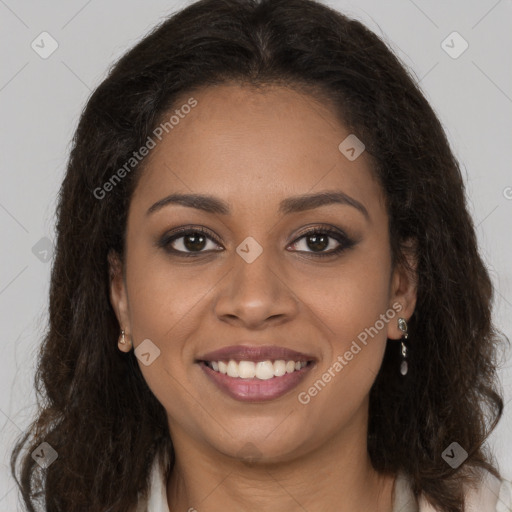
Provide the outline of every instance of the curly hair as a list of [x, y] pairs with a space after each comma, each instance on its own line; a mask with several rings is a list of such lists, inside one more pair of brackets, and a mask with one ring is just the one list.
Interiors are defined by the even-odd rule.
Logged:
[[[34, 512], [40, 499], [48, 512], [94, 510], [127, 511], [136, 505], [139, 493], [147, 494], [151, 464], [156, 455], [165, 452], [174, 457], [165, 411], [145, 382], [133, 352], [121, 353], [117, 348], [119, 325], [109, 299], [110, 274], [107, 256], [112, 249], [123, 259], [128, 206], [144, 166], [144, 159], [101, 199], [96, 191], [141, 147], [166, 113], [185, 95], [212, 84], [234, 83], [261, 86], [273, 84], [299, 89], [333, 105], [340, 121], [362, 140], [373, 160], [372, 171], [385, 192], [393, 264], [407, 266], [407, 251], [412, 240], [417, 261], [417, 305], [410, 322], [409, 374], [404, 378], [397, 371], [400, 359], [396, 344], [388, 343], [379, 374], [370, 391], [368, 449], [374, 469], [391, 474], [403, 470], [411, 479], [414, 491], [445, 512], [464, 511], [463, 486], [477, 479], [480, 468], [500, 476], [484, 443], [500, 419], [504, 407], [497, 377], [497, 350], [500, 337], [491, 319], [493, 287], [478, 250], [474, 224], [468, 212], [462, 176], [441, 124], [414, 79], [390, 48], [366, 26], [314, 0], [199, 0], [166, 19], [119, 60], [90, 97], [79, 122], [57, 206], [56, 245], [49, 294], [49, 323], [41, 346], [35, 378], [39, 410], [29, 429], [18, 439], [11, 456], [11, 468], [28, 511]], [[466, 462], [453, 470], [440, 455], [455, 440], [469, 453]], [[58, 452], [58, 461], [42, 470], [30, 455], [44, 441]]]

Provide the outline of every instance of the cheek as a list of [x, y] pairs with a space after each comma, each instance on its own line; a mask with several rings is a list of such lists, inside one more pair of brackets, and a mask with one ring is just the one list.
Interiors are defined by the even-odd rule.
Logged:
[[186, 354], [187, 341], [197, 336], [196, 330], [200, 322], [198, 315], [201, 310], [201, 299], [205, 300], [205, 294], [211, 287], [205, 274], [204, 279], [196, 278], [192, 283], [178, 267], [172, 267], [162, 256], [157, 257], [142, 251], [132, 251], [131, 258], [127, 263], [127, 279], [130, 319], [136, 349], [147, 338], [159, 349], [158, 356], [148, 365], [143, 364], [142, 359], [138, 361], [139, 367], [150, 389], [166, 410], [179, 417], [185, 411], [189, 411], [188, 415], [193, 418], [192, 410], [199, 398], [192, 389], [190, 393], [184, 393], [184, 386], [187, 380], [187, 366], [190, 354]]
[[323, 325], [323, 331], [328, 342], [325, 347], [323, 360], [318, 369], [319, 378], [326, 374], [324, 378], [332, 392], [343, 392], [347, 389], [356, 389], [347, 400], [362, 400], [369, 389], [380, 368], [387, 341], [387, 327], [390, 322], [396, 321], [397, 315], [395, 310], [389, 307], [389, 287], [391, 271], [391, 259], [387, 256], [386, 247], [384, 239], [382, 244], [375, 245], [373, 250], [368, 247], [363, 248], [345, 261], [336, 271], [332, 273], [328, 282], [311, 281], [308, 285], [308, 294], [311, 299], [310, 306], [315, 308], [316, 318], [320, 319]]
[[167, 349], [171, 349], [167, 340], [172, 339], [179, 339], [177, 333], [182, 332], [184, 325], [188, 324], [200, 308], [201, 301], [214, 284], [211, 273], [206, 272], [193, 276], [190, 270], [183, 269], [166, 261], [165, 257], [145, 254], [141, 250], [140, 254], [134, 252], [127, 268], [127, 281], [130, 300], [130, 316], [133, 332], [136, 340], [147, 338], [153, 339]]
[[373, 269], [363, 270], [359, 273], [354, 272], [347, 276], [339, 278], [337, 290], [324, 297], [324, 312], [332, 331], [333, 347], [337, 353], [348, 349], [352, 340], [357, 340], [364, 342], [364, 334], [371, 330], [372, 334], [371, 339], [378, 341], [385, 341], [387, 333], [386, 324], [380, 320], [382, 314], [386, 314], [389, 304], [389, 280], [386, 267], [385, 272], [374, 267]]
[[[309, 279], [302, 284], [299, 293], [309, 307], [315, 310], [316, 316], [323, 324], [326, 335], [331, 342], [332, 353], [330, 360], [349, 349], [352, 340], [377, 324], [377, 334], [372, 330], [373, 335], [370, 339], [378, 341], [385, 341], [387, 332], [386, 328], [387, 324], [383, 324], [379, 317], [389, 309], [391, 260], [386, 249], [386, 239], [377, 244], [367, 244], [351, 254], [338, 266], [323, 275], [317, 274], [315, 279]], [[394, 310], [390, 310], [390, 314], [394, 314]], [[360, 338], [364, 339], [364, 333]]]

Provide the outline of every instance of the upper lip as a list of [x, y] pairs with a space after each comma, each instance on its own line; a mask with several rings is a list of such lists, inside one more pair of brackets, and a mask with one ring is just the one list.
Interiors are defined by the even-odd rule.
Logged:
[[307, 362], [316, 360], [314, 356], [306, 354], [280, 346], [272, 345], [257, 346], [251, 345], [232, 345], [207, 353], [198, 357], [196, 361], [223, 361], [228, 360], [243, 361], [255, 361], [253, 362], [268, 360], [303, 361]]

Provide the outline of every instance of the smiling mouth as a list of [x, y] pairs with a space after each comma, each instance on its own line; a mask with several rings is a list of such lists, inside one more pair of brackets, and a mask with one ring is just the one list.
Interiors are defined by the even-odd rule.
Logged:
[[252, 379], [267, 380], [281, 377], [285, 375], [300, 371], [305, 367], [313, 364], [313, 360], [307, 361], [303, 361], [285, 360], [281, 359], [277, 360], [250, 361], [246, 360], [236, 361], [232, 359], [228, 361], [199, 361], [215, 372], [234, 378], [243, 379], [241, 380]]
[[238, 401], [248, 403], [265, 403], [288, 394], [301, 383], [315, 366], [315, 360], [306, 361], [280, 360], [249, 361], [243, 360], [216, 361], [198, 360], [196, 362], [210, 382], [227, 396]]
[[251, 345], [242, 342], [237, 345], [226, 346], [210, 352], [201, 354], [196, 358], [195, 362], [207, 379], [226, 395], [238, 401], [249, 402], [264, 402], [275, 399], [287, 394], [299, 385], [316, 365], [317, 359], [315, 355], [302, 352], [278, 345]]

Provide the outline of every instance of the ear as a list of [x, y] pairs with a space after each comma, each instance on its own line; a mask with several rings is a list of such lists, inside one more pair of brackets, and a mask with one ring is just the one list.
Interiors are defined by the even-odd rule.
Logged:
[[[123, 266], [119, 256], [114, 250], [110, 250], [107, 259], [108, 259], [110, 283], [110, 300], [121, 328], [125, 331], [125, 336], [130, 339], [131, 328], [129, 316], [127, 292], [126, 285], [123, 274]], [[119, 345], [120, 350], [129, 351], [131, 347], [128, 343], [127, 346]]]
[[404, 253], [409, 268], [403, 265], [396, 264], [391, 280], [390, 295], [390, 300], [389, 307], [393, 309], [397, 312], [396, 318], [392, 321], [388, 323], [388, 339], [398, 339], [402, 338], [402, 332], [398, 327], [398, 318], [403, 318], [408, 321], [414, 312], [417, 299], [417, 258], [416, 245], [413, 241], [409, 240], [403, 246]]

